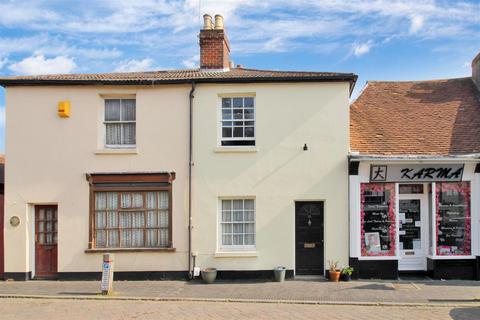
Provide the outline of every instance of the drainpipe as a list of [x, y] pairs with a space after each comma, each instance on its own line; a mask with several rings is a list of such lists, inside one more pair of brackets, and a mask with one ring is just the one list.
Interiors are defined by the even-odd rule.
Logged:
[[193, 279], [193, 275], [191, 262], [192, 256], [192, 178], [193, 156], [193, 101], [196, 84], [193, 80], [191, 84], [191, 89], [189, 93], [189, 160], [188, 183], [188, 214], [189, 218], [188, 225], [188, 262], [188, 273], [189, 279]]

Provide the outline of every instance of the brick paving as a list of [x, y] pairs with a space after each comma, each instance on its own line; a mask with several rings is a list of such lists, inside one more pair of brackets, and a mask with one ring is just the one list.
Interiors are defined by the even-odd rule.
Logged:
[[[200, 281], [187, 282], [183, 281], [118, 281], [114, 283], [114, 289], [117, 297], [174, 298], [225, 299], [285, 300], [305, 301], [358, 302], [417, 303], [446, 303], [480, 302], [480, 282], [468, 281], [360, 281], [333, 283], [325, 281], [297, 280], [278, 283], [267, 281], [218, 281], [210, 285], [205, 284]], [[40, 295], [70, 297], [88, 296], [92, 297], [99, 293], [100, 283], [96, 281], [71, 282], [51, 281], [31, 281], [27, 282], [0, 282], [0, 295]]]
[[50, 320], [63, 319], [75, 320], [80, 319], [170, 319], [266, 319], [316, 319], [369, 320], [386, 319], [393, 320], [402, 319], [469, 320], [480, 319], [480, 307], [467, 306], [459, 307], [436, 306], [430, 307], [362, 306], [303, 305], [299, 304], [202, 302], [164, 302], [130, 301], [73, 300], [12, 299], [0, 299], [1, 320], [29, 320], [33, 319], [38, 320], [46, 319]]

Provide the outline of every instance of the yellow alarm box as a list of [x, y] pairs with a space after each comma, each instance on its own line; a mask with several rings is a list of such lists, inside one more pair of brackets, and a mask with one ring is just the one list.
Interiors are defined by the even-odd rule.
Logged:
[[70, 101], [68, 100], [64, 100], [66, 101], [60, 101], [58, 104], [58, 116], [64, 118], [70, 117]]

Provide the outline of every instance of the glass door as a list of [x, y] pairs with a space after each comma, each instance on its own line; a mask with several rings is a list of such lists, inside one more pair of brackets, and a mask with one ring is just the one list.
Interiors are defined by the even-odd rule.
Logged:
[[427, 234], [428, 224], [426, 202], [425, 196], [422, 194], [412, 195], [399, 195], [399, 206], [398, 215], [399, 221], [398, 226], [399, 254], [400, 252], [399, 267], [399, 271], [418, 270], [426, 270]]

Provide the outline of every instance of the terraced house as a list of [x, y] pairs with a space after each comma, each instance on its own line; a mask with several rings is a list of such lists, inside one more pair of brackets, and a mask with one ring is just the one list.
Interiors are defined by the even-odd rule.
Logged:
[[350, 262], [355, 268], [359, 277], [396, 278], [402, 272], [427, 274], [436, 279], [480, 279], [479, 215], [480, 211], [480, 53], [472, 62], [472, 77], [427, 81], [377, 81], [369, 82], [359, 97], [351, 106], [350, 125], [351, 132], [350, 177]]
[[20, 279], [54, 278], [63, 279], [99, 279], [103, 251], [115, 253], [116, 279], [144, 279], [185, 278], [191, 276], [195, 267], [216, 267], [220, 277], [270, 276], [274, 266], [285, 266], [289, 274], [324, 274], [327, 260], [336, 260], [345, 265], [349, 260], [348, 179], [349, 127], [349, 98], [357, 77], [353, 74], [317, 72], [292, 72], [255, 70], [233, 65], [229, 58], [230, 48], [221, 16], [215, 16], [215, 22], [207, 14], [200, 36], [200, 69], [123, 73], [1, 77], [0, 84], [5, 87], [7, 102], [5, 196], [5, 278]]

